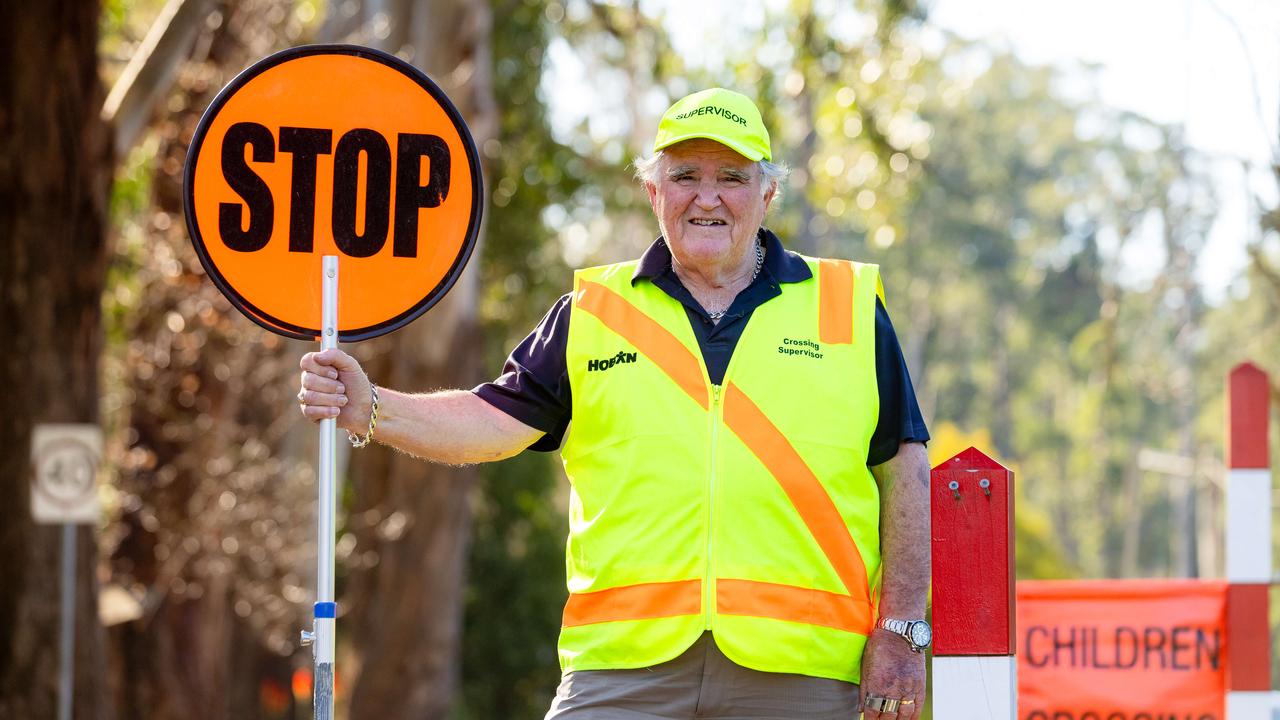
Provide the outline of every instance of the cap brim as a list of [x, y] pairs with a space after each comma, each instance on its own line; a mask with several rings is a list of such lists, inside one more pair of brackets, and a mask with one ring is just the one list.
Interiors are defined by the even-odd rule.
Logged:
[[726, 137], [710, 133], [692, 133], [684, 135], [673, 137], [660, 144], [655, 144], [654, 152], [684, 141], [694, 139], [708, 139], [723, 144], [749, 160], [754, 162], [766, 159], [763, 153], [757, 149], [753, 149]]

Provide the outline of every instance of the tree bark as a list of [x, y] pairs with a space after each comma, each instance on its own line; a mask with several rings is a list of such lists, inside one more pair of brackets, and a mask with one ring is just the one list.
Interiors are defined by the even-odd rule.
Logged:
[[[98, 364], [102, 345], [100, 299], [105, 276], [107, 204], [111, 178], [110, 139], [99, 114], [103, 94], [97, 74], [99, 3], [52, 0], [42, 3], [0, 3], [0, 236], [4, 260], [0, 262], [0, 327], [7, 350], [0, 371], [6, 406], [0, 417], [0, 487], [6, 500], [0, 504], [0, 567], [4, 568], [4, 590], [0, 594], [0, 719], [49, 718], [57, 716], [60, 527], [34, 525], [29, 511], [30, 439], [35, 424], [54, 422], [98, 423]], [[74, 717], [111, 718], [104, 675], [104, 636], [97, 616], [97, 548], [92, 526], [78, 528]]]
[[[370, 559], [354, 564], [345, 600], [351, 611], [340, 636], [349, 631], [358, 656], [358, 675], [351, 694], [351, 717], [384, 720], [445, 718], [457, 688], [465, 572], [470, 529], [469, 492], [477, 477], [476, 469], [433, 465], [381, 448], [352, 453], [353, 506], [348, 514], [357, 542], [356, 557]], [[350, 15], [337, 16], [327, 23], [325, 40], [367, 43], [409, 59], [438, 83], [461, 112], [478, 146], [496, 133], [497, 111], [492, 93], [490, 36], [491, 10], [486, 0], [410, 2], [403, 0], [369, 1]], [[483, 377], [477, 367], [481, 356], [477, 321], [479, 248], [470, 265], [446, 298], [423, 318], [392, 336], [363, 344], [356, 350], [375, 383], [409, 390], [472, 386]]]

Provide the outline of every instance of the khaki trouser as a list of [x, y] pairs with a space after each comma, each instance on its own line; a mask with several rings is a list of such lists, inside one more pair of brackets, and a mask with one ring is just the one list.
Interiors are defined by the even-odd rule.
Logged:
[[808, 676], [755, 671], [734, 664], [720, 651], [710, 634], [706, 633], [678, 658], [652, 667], [630, 670], [571, 671], [564, 676], [545, 720], [851, 720], [857, 717], [858, 686], [848, 682]]

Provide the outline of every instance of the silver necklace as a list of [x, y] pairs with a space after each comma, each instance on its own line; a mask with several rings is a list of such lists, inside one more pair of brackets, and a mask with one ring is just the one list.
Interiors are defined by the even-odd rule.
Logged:
[[[756, 258], [754, 269], [751, 278], [748, 283], [748, 287], [757, 279], [763, 265], [764, 257], [764, 252], [763, 247], [758, 241], [755, 248]], [[708, 312], [708, 318], [713, 321], [717, 321], [723, 318], [729, 308], [727, 308], [714, 312]]]

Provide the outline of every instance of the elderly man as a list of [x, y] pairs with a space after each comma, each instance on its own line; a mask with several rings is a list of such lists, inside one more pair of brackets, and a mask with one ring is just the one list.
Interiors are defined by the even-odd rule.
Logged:
[[925, 695], [924, 649], [931, 639], [924, 615], [930, 570], [926, 430], [882, 296], [877, 266], [796, 255], [761, 225], [786, 170], [771, 163], [770, 139], [755, 105], [745, 96], [718, 87], [682, 98], [661, 119], [652, 158], [636, 163], [662, 233], [639, 260], [577, 271], [574, 286], [511, 355], [500, 378], [473, 390], [411, 395], [373, 386], [353, 358], [335, 350], [303, 356], [300, 401], [308, 419], [336, 418], [358, 447], [373, 439], [427, 459], [453, 464], [500, 460], [525, 450], [560, 450], [572, 486], [567, 562], [569, 593], [559, 645], [563, 679], [547, 718], [570, 720], [669, 718], [847, 719], [861, 709], [867, 719], [916, 718]]

